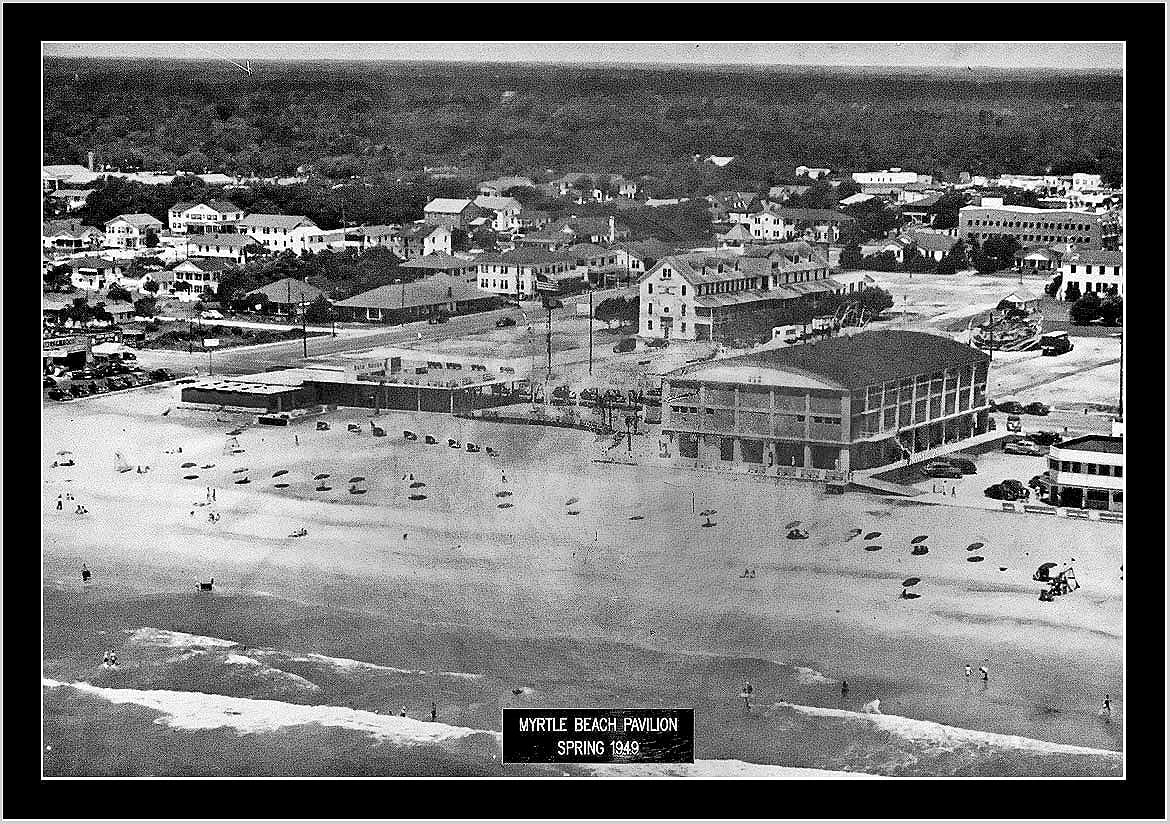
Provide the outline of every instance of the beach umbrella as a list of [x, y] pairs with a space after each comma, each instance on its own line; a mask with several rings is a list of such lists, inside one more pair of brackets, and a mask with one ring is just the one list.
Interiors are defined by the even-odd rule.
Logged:
[[234, 482], [237, 484], [246, 484], [251, 483], [249, 479], [245, 477]]
[[288, 474], [288, 470], [282, 470], [275, 471], [271, 477], [274, 478], [282, 476]]
[[316, 487], [316, 491], [329, 491], [333, 488], [325, 485], [318, 485], [320, 486]]
[[902, 586], [907, 587], [914, 586], [920, 583], [921, 578], [915, 577], [909, 577], [903, 581]]
[[571, 497], [565, 502], [565, 506], [569, 506], [578, 502], [580, 500], [576, 497]]
[[922, 596], [918, 593], [910, 592], [906, 592], [902, 597], [906, 599], [916, 599]]
[[847, 541], [862, 534], [863, 530], [858, 528], [850, 530], [850, 531]]
[[241, 467], [233, 470], [232, 471], [233, 474], [237, 474], [246, 472], [250, 471], [245, 467]]
[[57, 456], [71, 456], [74, 454], [70, 451], [66, 450], [61, 450], [56, 453]]
[[1047, 562], [1040, 565], [1039, 569], [1046, 571], [1059, 565], [1054, 562]]
[[918, 544], [924, 542], [929, 537], [924, 535], [920, 535], [913, 538], [911, 542], [913, 544]]
[[802, 522], [800, 520], [796, 520], [788, 523], [784, 528], [789, 530], [799, 526]]
[[193, 462], [186, 462], [182, 464], [181, 463], [181, 468], [185, 469], [194, 467], [197, 465]]
[[870, 552], [879, 551], [882, 547], [879, 545], [870, 545], [865, 547], [864, 546], [864, 551]]
[[927, 554], [929, 551], [928, 547], [920, 544], [915, 546], [911, 551], [911, 555], [919, 556]]
[[357, 483], [364, 482], [366, 479], [362, 476], [353, 476], [349, 481], [349, 483]]
[[235, 429], [225, 434], [231, 437], [235, 437], [240, 435], [244, 431], [241, 429]]
[[211, 463], [206, 465], [203, 465], [199, 468], [203, 469], [207, 469], [214, 468], [215, 464]]
[[966, 549], [967, 552], [973, 552], [984, 547], [986, 545], [981, 542], [976, 542], [969, 545]]
[[[423, 500], [427, 498], [426, 494], [417, 493], [409, 496], [409, 500]], [[500, 504], [501, 507], [505, 506], [504, 504]], [[506, 506], [511, 506], [511, 504], [506, 504]]]
[[967, 562], [975, 562], [973, 563], [981, 562], [985, 559], [983, 556], [976, 555], [972, 555], [967, 558]]
[[872, 540], [881, 536], [882, 533], [876, 531], [868, 533], [864, 536], [865, 540]]
[[706, 516], [717, 514], [717, 510], [713, 509], [705, 509], [698, 514]]
[[419, 481], [414, 481], [409, 486], [413, 489], [423, 488], [427, 485], [423, 482]]
[[325, 473], [321, 473], [314, 476], [314, 480], [320, 481], [329, 478], [331, 474]]

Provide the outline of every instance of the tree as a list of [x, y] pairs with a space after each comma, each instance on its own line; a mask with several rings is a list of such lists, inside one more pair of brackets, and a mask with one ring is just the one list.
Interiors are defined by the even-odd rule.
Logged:
[[320, 296], [309, 304], [305, 311], [305, 320], [310, 323], [328, 323], [333, 317], [334, 309], [328, 300], [324, 296]]
[[636, 296], [629, 297], [615, 296], [604, 300], [594, 308], [594, 315], [596, 319], [609, 324], [616, 321], [621, 324], [638, 323], [639, 301]]
[[135, 314], [140, 317], [153, 317], [157, 309], [157, 301], [154, 297], [149, 296], [138, 299], [134, 302]]
[[859, 265], [863, 259], [859, 245], [855, 243], [851, 243], [842, 249], [839, 260], [839, 265], [843, 268], [853, 268]]
[[264, 293], [252, 293], [245, 296], [244, 300], [248, 310], [258, 312], [262, 314], [269, 314], [272, 310], [272, 302]]
[[947, 253], [935, 268], [935, 272], [941, 274], [954, 274], [967, 266], [967, 255], [965, 245], [960, 239]]
[[471, 248], [469, 233], [459, 228], [453, 228], [451, 231], [451, 245], [453, 251], [466, 251]]
[[153, 295], [159, 291], [159, 284], [153, 280], [148, 280], [143, 283], [142, 288], [145, 291]]
[[156, 232], [152, 229], [147, 229], [143, 241], [143, 245], [148, 248], [155, 248], [161, 243]]
[[182, 280], [176, 280], [172, 288], [176, 292], [187, 293], [191, 291], [192, 287], [190, 282]]
[[897, 213], [891, 210], [878, 198], [874, 198], [847, 207], [846, 212], [856, 220], [859, 229], [865, 239], [883, 238], [893, 229], [900, 225], [900, 219]]
[[1015, 253], [1020, 248], [1019, 243], [1014, 236], [1004, 235], [993, 235], [985, 240], [980, 247], [974, 248], [971, 259], [972, 263], [981, 274], [986, 274], [1009, 268], [1014, 264]]
[[1102, 311], [1102, 302], [1095, 292], [1090, 291], [1078, 298], [1069, 310], [1069, 317], [1071, 322], [1076, 325], [1086, 325], [1101, 317]]
[[53, 291], [63, 291], [67, 289], [71, 286], [71, 271], [68, 266], [63, 265], [61, 266], [50, 266], [45, 272], [43, 279], [46, 287]]
[[1100, 302], [1100, 317], [1103, 324], [1111, 326], [1116, 326], [1121, 324], [1123, 312], [1123, 302], [1121, 297], [1116, 294], [1109, 294]]
[[953, 191], [948, 191], [939, 196], [938, 200], [929, 208], [929, 213], [933, 216], [932, 227], [939, 229], [950, 229], [958, 226], [959, 209], [967, 204], [967, 197], [961, 193]]
[[264, 246], [257, 242], [253, 241], [246, 244], [242, 249], [243, 256], [246, 261], [256, 258], [261, 258], [265, 257], [269, 254], [269, 250]]
[[129, 302], [133, 299], [131, 293], [120, 285], [115, 283], [109, 289], [106, 296], [109, 301], [114, 302]]
[[877, 287], [869, 287], [856, 294], [857, 299], [868, 318], [875, 318], [885, 310], [891, 308], [894, 302], [889, 292]]
[[1065, 291], [1065, 301], [1074, 302], [1081, 298], [1081, 293], [1079, 285], [1075, 282], [1069, 284]]
[[1063, 280], [1063, 276], [1061, 273], [1057, 273], [1053, 278], [1051, 282], [1045, 286], [1045, 292], [1048, 296], [1056, 298], [1060, 292], [1060, 288]]

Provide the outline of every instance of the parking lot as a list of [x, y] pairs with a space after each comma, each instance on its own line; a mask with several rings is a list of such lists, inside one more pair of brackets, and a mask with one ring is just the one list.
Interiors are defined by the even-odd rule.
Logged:
[[173, 379], [178, 376], [168, 370], [160, 369], [145, 370], [133, 360], [126, 362], [111, 360], [88, 366], [84, 369], [65, 371], [61, 374], [43, 377], [44, 400], [62, 402], [100, 394], [105, 394]]

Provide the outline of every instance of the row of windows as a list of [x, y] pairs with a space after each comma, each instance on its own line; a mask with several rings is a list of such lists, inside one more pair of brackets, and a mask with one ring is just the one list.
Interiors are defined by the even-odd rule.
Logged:
[[[681, 288], [681, 293], [684, 297], [687, 293], [687, 285], [682, 283]], [[647, 290], [648, 294], [653, 294], [653, 283], [648, 283], [647, 285], [648, 289]], [[700, 294], [701, 292], [701, 288], [700, 286]]]
[[1048, 462], [1049, 468], [1054, 471], [1080, 473], [1091, 475], [1114, 477], [1123, 477], [1123, 467], [1118, 465], [1111, 465], [1091, 463], [1085, 463], [1074, 461], [1060, 461], [1050, 458]]
[[1040, 222], [1005, 221], [993, 220], [979, 220], [967, 219], [967, 226], [987, 226], [1009, 228], [1038, 229], [1048, 229], [1066, 231], [1090, 231], [1091, 226], [1087, 224], [1079, 224]]
[[[1102, 265], [1098, 267], [1097, 275], [1106, 275], [1106, 266]], [[1076, 264], [1070, 264], [1070, 274], [1077, 274], [1078, 269]], [[1084, 274], [1092, 274], [1092, 265], [1084, 265]], [[1114, 265], [1112, 274], [1115, 276], [1120, 276], [1120, 267]]]
[[[679, 331], [685, 333], [687, 330], [687, 323], [684, 321], [679, 324]], [[652, 331], [654, 327], [653, 324], [653, 320], [648, 319], [646, 327], [648, 331]], [[668, 318], [667, 321], [672, 320]]]
[[1100, 282], [1094, 283], [1086, 281], [1083, 285], [1079, 282], [1075, 281], [1068, 281], [1065, 289], [1071, 289], [1074, 287], [1082, 292], [1088, 291], [1092, 291], [1100, 293], [1113, 293], [1117, 288], [1117, 284], [1109, 284]]
[[[1071, 237], [1067, 236], [1035, 235], [1018, 235], [1018, 240], [1025, 242], [1068, 242], [1076, 244], [1087, 244], [1092, 242], [1091, 238], [1084, 236], [1075, 236]], [[985, 240], [991, 237], [997, 236], [998, 233], [981, 233], [971, 232], [967, 234], [971, 238]]]
[[[687, 304], [683, 303], [680, 307], [680, 315], [684, 317], [687, 315]], [[652, 302], [647, 302], [647, 314], [653, 314], [654, 309]], [[669, 314], [670, 310], [670, 306], [665, 304], [662, 308], [662, 313]]]

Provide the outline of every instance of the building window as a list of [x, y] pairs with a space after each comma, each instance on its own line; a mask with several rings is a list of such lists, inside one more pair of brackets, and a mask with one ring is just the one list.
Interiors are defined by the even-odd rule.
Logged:
[[653, 321], [648, 319], [647, 322], [647, 330], [652, 330], [653, 328]]

